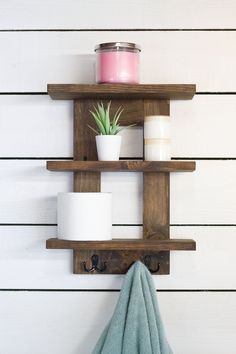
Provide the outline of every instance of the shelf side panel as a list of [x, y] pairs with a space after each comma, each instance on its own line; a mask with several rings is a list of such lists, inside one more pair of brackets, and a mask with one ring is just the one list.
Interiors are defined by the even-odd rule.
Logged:
[[[170, 239], [169, 230], [169, 225], [170, 221], [169, 212], [169, 184], [170, 176], [169, 172], [153, 172], [149, 173], [143, 173], [143, 239]], [[163, 101], [146, 99], [144, 102], [144, 116], [153, 115], [169, 115], [169, 100]], [[169, 262], [170, 252], [165, 252], [165, 258], [162, 262], [166, 263], [167, 275], [169, 272]]]
[[[88, 109], [89, 104], [88, 100], [75, 100], [74, 103], [74, 160], [80, 160], [85, 161], [90, 160], [92, 161], [97, 160], [97, 156], [95, 140], [94, 133], [89, 129], [87, 125], [92, 123], [92, 119]], [[74, 172], [74, 192], [100, 192], [100, 172]]]
[[145, 239], [169, 239], [169, 198], [169, 173], [143, 173], [143, 182], [144, 186], [143, 191], [144, 194], [143, 199], [143, 233]]

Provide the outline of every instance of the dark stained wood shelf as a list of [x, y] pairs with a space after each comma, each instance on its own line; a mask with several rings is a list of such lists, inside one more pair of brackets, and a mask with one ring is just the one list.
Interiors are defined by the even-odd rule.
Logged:
[[164, 99], [173, 100], [178, 99], [182, 100], [187, 99], [192, 99], [196, 91], [196, 85], [192, 84], [48, 84], [47, 89], [48, 93], [52, 99], [63, 100], [72, 100], [84, 98], [90, 98], [103, 99], [107, 98], [126, 99]]
[[127, 172], [190, 172], [195, 170], [196, 166], [195, 161], [151, 161], [130, 160], [126, 161], [47, 161], [47, 169], [51, 171], [65, 171], [76, 172], [80, 171], [87, 172], [116, 172], [120, 171]]
[[[139, 84], [135, 85], [125, 84], [48, 84], [48, 93], [52, 99], [61, 100], [74, 100], [73, 149], [73, 161], [47, 161], [47, 169], [53, 171], [66, 171], [73, 172], [74, 185], [73, 192], [101, 192], [101, 172], [143, 172], [143, 239], [115, 239], [108, 241], [71, 241], [60, 239], [49, 239], [46, 244], [48, 249], [73, 249], [73, 274], [125, 274], [132, 263], [138, 260], [143, 262], [153, 274], [170, 274], [170, 251], [192, 251], [196, 249], [196, 244], [194, 240], [182, 239], [170, 239], [170, 172], [193, 172], [196, 166], [194, 161], [144, 161], [140, 160], [102, 161], [97, 161], [97, 154], [94, 133], [87, 127], [94, 124], [93, 117], [90, 113], [97, 101], [107, 102], [112, 100], [111, 115], [121, 106], [125, 113], [121, 116], [120, 125], [125, 126], [134, 124], [142, 127], [144, 123], [144, 117], [152, 115], [170, 116], [170, 100], [177, 99], [181, 100], [192, 99], [196, 91], [196, 86], [189, 84]], [[91, 223], [93, 220], [93, 215], [91, 215]]]
[[49, 249], [64, 249], [83, 250], [90, 251], [88, 250], [115, 251], [129, 251], [127, 250], [133, 251], [137, 250], [142, 251], [151, 251], [155, 252], [166, 251], [196, 250], [196, 244], [194, 240], [190, 239], [169, 239], [161, 240], [125, 239], [115, 239], [108, 241], [71, 241], [60, 239], [55, 238], [47, 239], [46, 246]]

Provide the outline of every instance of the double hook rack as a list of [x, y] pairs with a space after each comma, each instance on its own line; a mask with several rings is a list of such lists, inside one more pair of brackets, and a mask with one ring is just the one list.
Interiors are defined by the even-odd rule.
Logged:
[[[83, 262], [82, 263], [83, 270], [88, 273], [96, 272], [100, 273], [104, 272], [107, 268], [107, 262], [105, 262], [101, 263], [100, 269], [98, 266], [99, 260], [99, 256], [95, 254], [91, 257], [91, 263], [93, 265], [89, 268], [87, 268], [87, 265], [85, 261]], [[155, 268], [151, 268], [152, 260], [152, 256], [148, 255], [147, 255], [143, 257], [143, 262], [148, 269], [151, 273], [156, 273], [159, 271], [160, 267], [160, 263], [158, 262]]]

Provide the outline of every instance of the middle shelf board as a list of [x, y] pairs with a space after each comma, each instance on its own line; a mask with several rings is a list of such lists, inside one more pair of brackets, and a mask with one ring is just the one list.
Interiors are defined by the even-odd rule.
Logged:
[[196, 166], [195, 161], [142, 161], [138, 160], [118, 161], [77, 161], [47, 161], [47, 169], [51, 171], [61, 171], [76, 172], [80, 171], [103, 172], [190, 172], [195, 170]]
[[166, 251], [196, 250], [196, 242], [191, 239], [169, 239], [161, 240], [125, 239], [115, 239], [107, 241], [72, 241], [54, 238], [52, 238], [47, 240], [46, 245], [47, 249], [62, 249], [85, 250], [95, 250], [97, 251], [102, 250], [113, 251], [117, 250], [132, 251], [136, 250], [143, 251], [151, 251], [155, 252]]

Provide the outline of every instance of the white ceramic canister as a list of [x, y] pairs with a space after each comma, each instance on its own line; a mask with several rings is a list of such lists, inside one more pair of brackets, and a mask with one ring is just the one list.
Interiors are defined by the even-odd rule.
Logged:
[[119, 160], [121, 145], [121, 141], [122, 137], [119, 135], [97, 135], [96, 138], [96, 144], [97, 148], [98, 160], [103, 161], [117, 161]]
[[145, 161], [166, 161], [171, 159], [171, 144], [169, 139], [145, 139], [144, 146]]
[[146, 116], [144, 119], [144, 150], [145, 160], [152, 161], [167, 160], [171, 160], [171, 127], [170, 116], [158, 115], [153, 115], [151, 116]]
[[72, 192], [70, 193], [58, 193], [57, 210], [58, 238], [60, 239], [84, 241], [85, 240], [111, 240], [112, 216], [112, 193], [88, 193]]
[[170, 116], [160, 115], [153, 115], [151, 116], [146, 116], [144, 119], [144, 139], [170, 139], [171, 137], [171, 125]]

